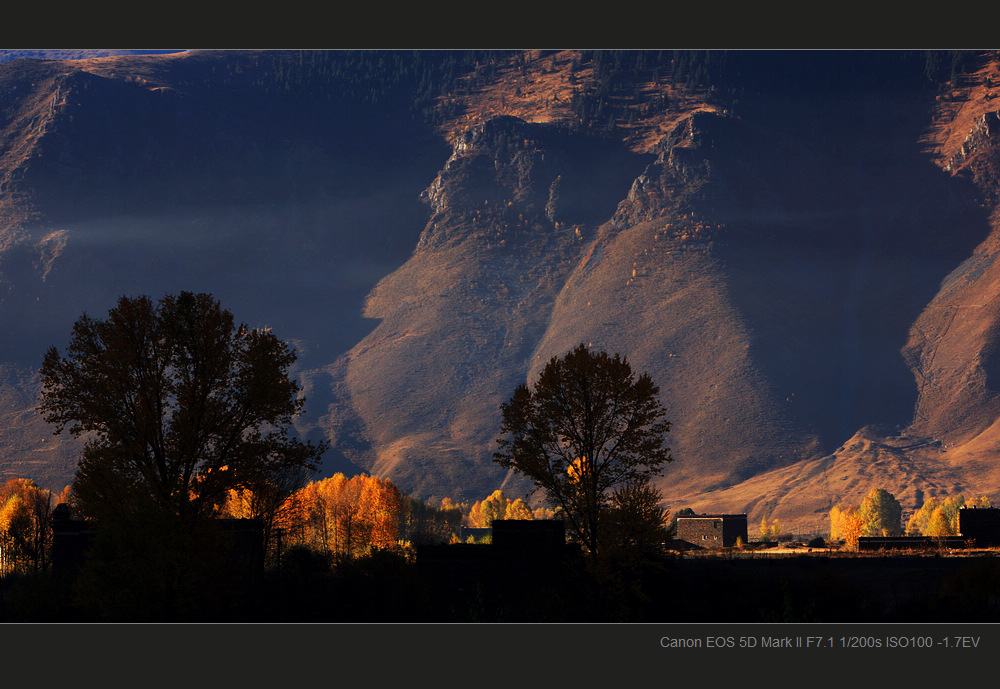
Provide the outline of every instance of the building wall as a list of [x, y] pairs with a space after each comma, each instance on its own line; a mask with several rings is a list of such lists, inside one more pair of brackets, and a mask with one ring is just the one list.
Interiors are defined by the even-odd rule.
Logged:
[[745, 514], [739, 515], [703, 515], [687, 517], [679, 517], [677, 521], [677, 538], [696, 546], [704, 548], [721, 548], [734, 547], [739, 539], [743, 543], [747, 543], [748, 538], [747, 529], [747, 519]]
[[971, 508], [963, 507], [959, 512], [959, 532], [962, 537], [973, 542], [975, 546], [983, 547], [1000, 545], [1000, 508]]

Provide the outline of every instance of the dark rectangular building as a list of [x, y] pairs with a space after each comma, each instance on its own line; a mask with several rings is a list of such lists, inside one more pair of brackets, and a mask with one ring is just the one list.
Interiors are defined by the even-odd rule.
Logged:
[[966, 540], [968, 544], [981, 547], [987, 547], [1000, 545], [1000, 508], [978, 508], [962, 507], [959, 511], [959, 533]]
[[748, 543], [747, 514], [715, 514], [713, 515], [696, 515], [682, 516], [677, 518], [677, 539], [681, 540], [698, 547], [711, 549], [735, 547], [738, 541], [743, 544]]

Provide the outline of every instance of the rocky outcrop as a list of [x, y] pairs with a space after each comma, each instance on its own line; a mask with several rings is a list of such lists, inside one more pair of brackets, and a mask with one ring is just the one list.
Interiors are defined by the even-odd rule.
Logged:
[[959, 150], [948, 159], [942, 166], [945, 171], [950, 172], [956, 171], [963, 166], [985, 146], [989, 144], [990, 137], [1000, 129], [1000, 118], [997, 111], [984, 113], [980, 117], [963, 142]]

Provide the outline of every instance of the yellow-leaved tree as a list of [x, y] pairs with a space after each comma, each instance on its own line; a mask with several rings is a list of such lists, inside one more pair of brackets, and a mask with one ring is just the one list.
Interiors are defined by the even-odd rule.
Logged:
[[408, 500], [390, 480], [361, 474], [349, 478], [340, 472], [331, 477], [309, 483], [297, 495], [298, 509], [303, 516], [302, 543], [337, 557], [358, 557], [366, 554], [374, 548], [385, 549], [395, 548], [402, 537], [409, 504]]
[[847, 548], [853, 550], [857, 549], [859, 538], [862, 534], [862, 520], [856, 505], [846, 503], [833, 506], [830, 512], [831, 540], [844, 540]]
[[504, 519], [509, 501], [502, 491], [498, 489], [485, 499], [476, 502], [470, 507], [466, 525], [473, 528], [489, 528], [495, 519]]
[[829, 513], [831, 540], [844, 540], [847, 548], [853, 550], [857, 549], [860, 536], [892, 536], [902, 534], [902, 508], [893, 495], [883, 488], [872, 488], [859, 505], [844, 503], [833, 507]]
[[475, 528], [489, 528], [494, 520], [499, 519], [528, 520], [534, 519], [535, 515], [522, 497], [512, 500], [505, 495], [502, 490], [497, 489], [490, 496], [481, 501], [477, 501], [470, 507], [466, 520], [468, 526]]
[[858, 512], [862, 522], [862, 536], [872, 537], [883, 536], [894, 536], [902, 534], [902, 507], [896, 498], [884, 488], [872, 488], [859, 505]]
[[299, 467], [291, 466], [277, 469], [266, 476], [262, 475], [238, 488], [232, 488], [227, 491], [226, 498], [221, 510], [222, 515], [234, 518], [258, 520], [263, 528], [263, 548], [265, 560], [272, 551], [271, 545], [276, 532], [293, 536], [300, 531], [303, 520], [301, 501], [297, 495], [307, 481], [307, 473]]
[[50, 491], [41, 489], [30, 479], [12, 478], [0, 487], [0, 573], [14, 571], [23, 572], [44, 570], [48, 565], [51, 546], [51, 511], [55, 503], [55, 497]]
[[907, 522], [906, 529], [907, 534], [927, 536], [933, 538], [941, 538], [959, 535], [959, 511], [964, 507], [990, 507], [991, 503], [988, 497], [982, 496], [975, 498], [967, 503], [962, 495], [941, 500], [935, 497], [928, 498]]

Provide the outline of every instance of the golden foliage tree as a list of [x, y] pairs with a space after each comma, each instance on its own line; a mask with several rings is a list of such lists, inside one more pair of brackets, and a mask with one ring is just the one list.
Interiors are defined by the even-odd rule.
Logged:
[[930, 516], [924, 535], [933, 538], [944, 538], [957, 535], [958, 531], [957, 526], [957, 510], [952, 519], [950, 505], [943, 504], [938, 506]]
[[912, 535], [920, 535], [935, 538], [940, 538], [959, 535], [959, 511], [964, 507], [987, 507], [991, 505], [989, 498], [985, 496], [977, 497], [967, 503], [962, 495], [941, 500], [935, 497], [929, 498], [907, 521], [906, 532]]
[[922, 505], [911, 515], [906, 524], [905, 531], [907, 535], [917, 536], [926, 535], [927, 528], [930, 518], [934, 511], [940, 503], [935, 497], [930, 497], [924, 501]]
[[511, 502], [507, 507], [505, 517], [506, 519], [523, 520], [530, 520], [534, 519], [534, 514], [523, 498], [517, 498]]
[[476, 501], [470, 508], [466, 520], [468, 526], [475, 528], [489, 528], [495, 519], [534, 519], [534, 514], [522, 497], [512, 500], [504, 494], [502, 490], [497, 489], [488, 497], [481, 501]]
[[349, 478], [340, 472], [332, 477], [309, 483], [298, 494], [305, 524], [303, 537], [306, 544], [339, 557], [356, 557], [369, 553], [373, 548], [386, 549], [395, 547], [402, 537], [409, 501], [392, 482], [387, 479], [360, 474]]
[[781, 533], [781, 526], [778, 518], [774, 518], [769, 522], [766, 515], [761, 518], [757, 533], [758, 537], [761, 542], [766, 542], [772, 539], [777, 539]]
[[496, 490], [489, 496], [483, 500], [474, 502], [470, 508], [466, 519], [468, 527], [477, 528], [490, 528], [494, 519], [503, 519], [506, 509], [507, 499], [501, 490]]
[[402, 493], [391, 481], [377, 477], [366, 477], [362, 491], [362, 520], [369, 524], [368, 537], [370, 546], [381, 549], [393, 548], [402, 535], [402, 529], [408, 504]]
[[862, 519], [857, 506], [852, 504], [842, 504], [833, 506], [830, 512], [831, 532], [831, 540], [844, 540], [847, 548], [853, 550], [857, 549], [859, 537], [862, 535], [863, 525]]
[[39, 571], [47, 568], [51, 547], [51, 510], [54, 505], [52, 493], [39, 487], [29, 479], [13, 478], [0, 486], [0, 571]]
[[870, 537], [877, 536], [895, 536], [902, 533], [902, 509], [900, 504], [893, 495], [883, 488], [872, 488], [857, 509], [862, 522], [862, 536]]
[[554, 508], [543, 505], [532, 509], [532, 519], [555, 519], [560, 518], [562, 512], [560, 508]]
[[242, 487], [229, 489], [224, 506], [221, 511], [222, 515], [234, 518], [258, 520], [263, 530], [263, 548], [265, 555], [270, 551], [270, 545], [274, 539], [275, 529], [280, 529], [282, 533], [293, 535], [301, 531], [303, 518], [301, 501], [297, 499], [297, 495], [306, 482], [307, 474], [301, 467], [288, 466], [274, 471], [269, 475], [262, 475], [247, 483]]

